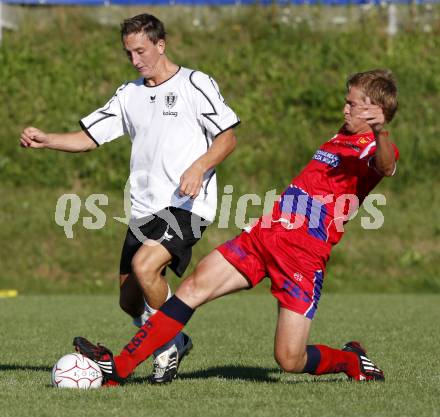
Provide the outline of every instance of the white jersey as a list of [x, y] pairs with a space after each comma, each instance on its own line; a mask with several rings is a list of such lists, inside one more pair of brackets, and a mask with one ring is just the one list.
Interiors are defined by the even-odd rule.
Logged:
[[214, 80], [204, 73], [181, 67], [173, 77], [156, 86], [145, 86], [143, 78], [123, 84], [105, 105], [82, 119], [80, 123], [85, 132], [99, 145], [109, 142], [125, 134], [129, 135], [132, 142], [130, 172], [131, 219], [139, 219], [157, 212], [165, 207], [172, 206], [191, 211], [210, 222], [214, 220], [217, 203], [217, 190], [215, 169], [211, 169], [205, 174], [201, 192], [196, 199], [179, 196], [179, 187], [181, 175], [191, 164], [208, 150], [216, 136], [241, 122], [239, 118], [225, 103]]

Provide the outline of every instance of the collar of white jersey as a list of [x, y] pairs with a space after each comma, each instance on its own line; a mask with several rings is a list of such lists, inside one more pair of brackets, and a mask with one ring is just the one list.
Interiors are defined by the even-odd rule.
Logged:
[[180, 71], [182, 67], [180, 66], [178, 66], [178, 69], [172, 76], [165, 80], [160, 83], [153, 86], [150, 86], [146, 84], [146, 81], [144, 77], [143, 81], [143, 85], [147, 88], [155, 88], [166, 83], [176, 76]]

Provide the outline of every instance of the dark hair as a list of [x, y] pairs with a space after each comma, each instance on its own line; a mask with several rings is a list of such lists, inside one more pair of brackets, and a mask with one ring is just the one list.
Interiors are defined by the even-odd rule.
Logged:
[[377, 69], [369, 71], [354, 74], [349, 77], [346, 84], [348, 90], [352, 87], [360, 88], [366, 96], [370, 97], [373, 104], [379, 105], [383, 110], [386, 122], [390, 122], [393, 118], [398, 107], [397, 92], [397, 84], [391, 71], [384, 69]]
[[149, 14], [143, 13], [145, 14], [140, 14], [131, 18], [126, 19], [122, 22], [120, 31], [122, 39], [129, 34], [133, 34], [142, 32], [146, 34], [149, 39], [153, 44], [157, 44], [160, 39], [166, 40], [166, 34], [164, 26], [162, 22], [154, 16]]

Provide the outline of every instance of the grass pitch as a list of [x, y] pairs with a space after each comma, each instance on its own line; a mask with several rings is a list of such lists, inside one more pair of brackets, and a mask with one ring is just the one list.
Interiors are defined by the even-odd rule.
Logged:
[[385, 370], [387, 381], [383, 383], [349, 383], [343, 375], [331, 375], [319, 378], [305, 375], [291, 375], [280, 372], [272, 356], [276, 306], [271, 295], [248, 292], [224, 298], [201, 308], [194, 316], [188, 328], [195, 346], [191, 354], [182, 363], [179, 379], [167, 386], [151, 386], [144, 380], [150, 369], [150, 360], [143, 364], [124, 387], [88, 391], [55, 389], [50, 386], [50, 369], [59, 357], [72, 351], [71, 343], [74, 335], [83, 335], [94, 341], [100, 341], [116, 352], [132, 336], [134, 329], [127, 318], [118, 310], [116, 296], [29, 296], [0, 300], [1, 332], [0, 367], [0, 413], [1, 417], [40, 416], [180, 416], [184, 417], [211, 416], [400, 416], [440, 416], [440, 368], [438, 357], [440, 309], [440, 295], [324, 295], [314, 325], [310, 342], [339, 346], [350, 339], [359, 339], [366, 345], [372, 358]]

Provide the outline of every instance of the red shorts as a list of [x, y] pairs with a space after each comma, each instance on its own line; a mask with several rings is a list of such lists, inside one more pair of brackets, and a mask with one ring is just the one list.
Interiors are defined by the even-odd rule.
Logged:
[[330, 254], [331, 245], [321, 241], [309, 235], [302, 228], [289, 230], [280, 223], [273, 223], [268, 227], [262, 227], [262, 218], [248, 231], [244, 231], [235, 238], [220, 245], [217, 249], [225, 258], [231, 264], [246, 277], [252, 286], [258, 285], [267, 275], [271, 280], [271, 292], [278, 300], [281, 307], [291, 310], [312, 319], [316, 311], [322, 288], [325, 266]]

